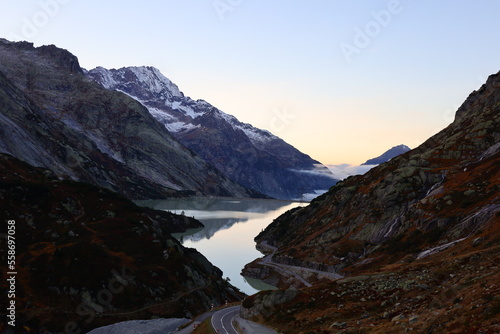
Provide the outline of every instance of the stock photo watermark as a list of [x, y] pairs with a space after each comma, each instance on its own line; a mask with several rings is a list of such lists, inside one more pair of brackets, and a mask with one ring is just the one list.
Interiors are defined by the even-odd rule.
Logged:
[[[97, 292], [96, 296], [94, 298], [90, 293], [86, 292], [82, 293], [81, 303], [76, 308], [76, 314], [81, 317], [86, 324], [90, 324], [95, 319], [97, 315], [103, 313], [107, 309], [112, 309], [112, 303], [114, 295], [122, 293], [129, 284], [133, 284], [135, 276], [132, 276], [130, 270], [126, 268], [122, 268], [120, 272], [114, 269], [111, 271], [112, 277], [108, 282], [106, 287]], [[80, 327], [76, 321], [70, 321], [65, 324], [64, 331], [59, 334], [78, 334], [83, 333]]]
[[296, 117], [296, 116], [293, 112], [288, 111], [286, 107], [282, 107], [281, 109], [274, 109], [273, 111], [273, 115], [270, 120], [269, 123], [271, 132], [276, 133], [282, 132], [285, 128], [289, 126]]
[[38, 10], [33, 14], [25, 16], [21, 19], [22, 22], [19, 29], [20, 34], [12, 32], [10, 34], [9, 39], [16, 40], [33, 40], [44, 28], [48, 26], [52, 19], [54, 19], [60, 12], [63, 7], [73, 0], [40, 0], [38, 3]]
[[225, 20], [227, 14], [233, 12], [238, 6], [242, 4], [244, 0], [214, 0], [212, 3], [214, 9], [218, 16], [220, 20]]
[[8, 271], [7, 272], [7, 283], [8, 289], [7, 296], [9, 301], [7, 308], [7, 322], [10, 327], [16, 327], [16, 282], [17, 278], [16, 261], [16, 220], [7, 220], [7, 245], [8, 249], [7, 264]]
[[358, 55], [364, 50], [370, 46], [373, 40], [379, 36], [385, 28], [387, 28], [392, 22], [394, 17], [403, 12], [404, 7], [400, 0], [390, 0], [385, 9], [377, 10], [373, 10], [370, 12], [371, 20], [367, 22], [363, 27], [355, 26], [354, 29], [354, 35], [353, 39], [350, 43], [346, 42], [342, 42], [339, 46], [345, 59], [349, 63], [353, 61], [353, 56]]

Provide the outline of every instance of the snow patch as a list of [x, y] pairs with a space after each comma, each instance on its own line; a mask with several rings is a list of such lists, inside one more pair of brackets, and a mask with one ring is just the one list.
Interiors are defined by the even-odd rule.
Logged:
[[114, 79], [112, 73], [108, 70], [102, 67], [97, 67], [91, 72], [97, 72], [100, 74], [101, 78], [101, 84], [107, 89], [111, 89], [118, 84]]
[[[181, 112], [185, 115], [190, 117], [193, 119], [203, 115], [205, 114], [202, 112], [196, 112], [192, 107], [185, 105], [181, 102], [177, 101], [171, 103], [170, 107], [175, 110], [177, 110]], [[167, 102], [166, 105], [168, 106]]]
[[175, 122], [173, 123], [166, 123], [165, 126], [170, 132], [174, 132], [176, 133], [178, 132], [192, 130], [200, 127], [200, 125], [195, 125], [190, 123], [180, 122]]
[[278, 138], [268, 131], [256, 128], [249, 124], [240, 122], [237, 118], [231, 115], [225, 113], [219, 110], [218, 111], [218, 115], [228, 123], [235, 129], [242, 130], [245, 134], [254, 144], [261, 145], [271, 141]]
[[437, 253], [453, 246], [458, 243], [462, 241], [467, 238], [462, 238], [457, 240], [456, 240], [443, 245], [432, 248], [428, 250], [426, 250], [418, 254], [416, 259], [418, 260], [431, 255]]

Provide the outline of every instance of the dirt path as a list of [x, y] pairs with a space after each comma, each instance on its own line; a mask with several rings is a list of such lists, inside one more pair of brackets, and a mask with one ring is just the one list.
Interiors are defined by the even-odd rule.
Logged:
[[336, 280], [344, 277], [340, 274], [310, 269], [310, 268], [288, 265], [277, 263], [273, 261], [273, 256], [277, 250], [277, 248], [268, 244], [266, 241], [260, 242], [260, 246], [269, 250], [273, 253], [262, 258], [258, 263], [262, 265], [271, 267], [294, 277], [301, 282], [307, 287], [313, 286], [305, 277], [301, 276], [300, 272], [306, 272], [315, 274], [320, 275], [327, 278], [331, 280]]

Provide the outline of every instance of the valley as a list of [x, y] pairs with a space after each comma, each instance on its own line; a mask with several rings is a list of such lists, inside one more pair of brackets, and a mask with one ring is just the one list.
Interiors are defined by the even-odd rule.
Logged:
[[[243, 320], [257, 322], [283, 333], [500, 333], [500, 272], [499, 266], [500, 226], [500, 72], [489, 76], [482, 86], [468, 96], [456, 112], [452, 123], [413, 149], [402, 144], [365, 163], [374, 166], [366, 173], [337, 180], [328, 168], [269, 131], [242, 122], [204, 100], [192, 100], [156, 68], [149, 66], [83, 69], [75, 55], [54, 45], [35, 47], [33, 43], [0, 40], [0, 212], [6, 237], [0, 239], [2, 279], [0, 303], [16, 307], [3, 310], [0, 332], [39, 333], [84, 332], [126, 321], [157, 321], [168, 327], [183, 324], [212, 309], [235, 303], [235, 308], [220, 312], [220, 317], [239, 315]], [[307, 203], [297, 201], [307, 194], [321, 194]], [[225, 328], [229, 324], [221, 320], [214, 328]]]
[[471, 94], [457, 111], [454, 122], [418, 147], [372, 169], [363, 175], [348, 177], [314, 200], [307, 207], [291, 210], [278, 218], [256, 237], [257, 244], [273, 248], [273, 262], [316, 269], [325, 268], [344, 277], [331, 282], [324, 281], [296, 291], [293, 286], [301, 287], [300, 280], [290, 280], [289, 274], [260, 260], [252, 262], [245, 267], [245, 273], [273, 283], [289, 294], [285, 296], [272, 292], [263, 292], [243, 300], [243, 315], [248, 319], [258, 319], [286, 333], [395, 333], [408, 332], [445, 333], [497, 333], [499, 326], [499, 280], [498, 253], [500, 237], [500, 142], [500, 73], [490, 76], [483, 86]]

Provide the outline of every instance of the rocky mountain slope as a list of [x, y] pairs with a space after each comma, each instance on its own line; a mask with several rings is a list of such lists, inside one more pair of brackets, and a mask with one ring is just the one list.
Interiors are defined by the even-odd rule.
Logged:
[[[86, 332], [93, 328], [126, 320], [176, 317], [185, 318], [208, 310], [212, 304], [219, 305], [228, 300], [238, 300], [243, 295], [221, 278], [223, 273], [195, 250], [185, 248], [169, 234], [203, 225], [191, 218], [139, 207], [116, 193], [84, 183], [60, 179], [52, 171], [33, 167], [11, 156], [0, 154], [0, 220], [5, 232], [8, 226], [14, 226], [15, 254], [14, 268], [7, 269], [7, 238], [0, 239], [2, 278], [2, 291], [7, 291], [7, 272], [15, 271], [16, 333], [34, 333]], [[3, 308], [0, 332], [7, 329], [5, 308]], [[10, 305], [7, 293], [1, 293], [0, 305]]]
[[167, 128], [175, 138], [202, 157], [234, 181], [245, 186], [275, 198], [285, 199], [300, 198], [302, 194], [328, 189], [336, 182], [328, 169], [269, 132], [238, 121], [236, 118], [221, 111], [205, 101], [201, 100], [195, 101], [183, 94], [177, 86], [153, 67], [132, 67], [109, 70], [99, 67], [87, 72], [88, 76], [105, 87], [124, 92], [135, 98], [148, 108], [151, 114]]
[[61, 175], [102, 186], [119, 192], [130, 198], [161, 198], [189, 194], [245, 197], [262, 196], [231, 181], [193, 152], [182, 145], [171, 136], [164, 126], [154, 119], [145, 107], [125, 94], [105, 89], [90, 80], [84, 75], [76, 57], [65, 50], [52, 46], [33, 47], [31, 43], [24, 42], [14, 43], [0, 39], [0, 152], [11, 154], [35, 166], [46, 167]]
[[377, 165], [386, 162], [395, 157], [399, 155], [407, 152], [411, 150], [408, 146], [404, 145], [399, 145], [393, 147], [385, 152], [379, 156], [368, 160], [364, 163], [361, 165]]
[[[499, 332], [500, 292], [499, 248], [500, 241], [500, 73], [491, 76], [479, 90], [472, 93], [458, 110], [453, 123], [415, 149], [374, 168], [364, 175], [349, 177], [305, 207], [289, 211], [275, 221], [255, 239], [263, 247], [274, 247], [272, 259], [275, 263], [304, 267], [339, 273], [346, 277], [329, 284], [315, 275], [305, 277], [311, 283], [317, 283], [294, 298], [279, 299], [265, 293], [252, 297], [247, 303], [249, 316], [261, 317], [287, 333], [398, 333], [412, 331], [427, 333], [495, 333]], [[261, 260], [249, 265], [246, 273], [265, 279], [270, 277], [284, 288], [290, 285], [291, 278]], [[275, 276], [286, 276], [279, 281]]]

